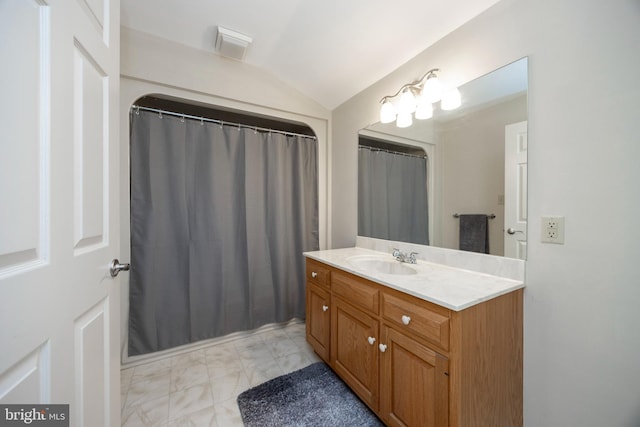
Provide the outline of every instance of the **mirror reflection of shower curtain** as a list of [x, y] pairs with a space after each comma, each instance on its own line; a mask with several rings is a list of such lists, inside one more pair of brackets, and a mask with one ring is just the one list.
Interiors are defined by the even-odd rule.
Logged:
[[427, 198], [427, 162], [425, 158], [360, 147], [358, 151], [358, 235], [388, 240], [429, 245]]
[[198, 121], [143, 111], [131, 114], [131, 259], [129, 337], [129, 355], [143, 354], [294, 318], [305, 318], [305, 265], [302, 251], [319, 249], [317, 171], [317, 142], [312, 139]]

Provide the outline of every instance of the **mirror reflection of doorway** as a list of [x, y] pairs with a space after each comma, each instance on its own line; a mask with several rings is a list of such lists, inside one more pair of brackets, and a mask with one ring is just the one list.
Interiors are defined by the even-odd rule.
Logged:
[[506, 257], [515, 258], [525, 260], [527, 253], [527, 148], [527, 120], [505, 126], [505, 215], [504, 248]]

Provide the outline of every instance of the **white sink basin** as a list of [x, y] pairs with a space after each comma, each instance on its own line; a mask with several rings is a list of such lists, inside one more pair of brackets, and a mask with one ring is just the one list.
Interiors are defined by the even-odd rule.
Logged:
[[373, 256], [355, 256], [348, 258], [348, 262], [357, 269], [374, 273], [392, 275], [410, 275], [417, 274], [416, 270], [408, 265], [387, 257], [371, 255]]

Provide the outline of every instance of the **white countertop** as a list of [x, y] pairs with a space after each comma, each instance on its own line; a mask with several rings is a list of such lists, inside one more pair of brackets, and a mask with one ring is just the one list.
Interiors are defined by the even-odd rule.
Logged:
[[524, 282], [430, 262], [418, 260], [416, 264], [402, 264], [415, 270], [415, 274], [390, 274], [380, 273], [374, 270], [358, 268], [353, 261], [359, 258], [374, 257], [383, 261], [397, 262], [391, 254], [358, 247], [305, 252], [304, 256], [327, 264], [378, 283], [450, 309], [455, 311], [459, 311], [479, 303], [524, 287]]

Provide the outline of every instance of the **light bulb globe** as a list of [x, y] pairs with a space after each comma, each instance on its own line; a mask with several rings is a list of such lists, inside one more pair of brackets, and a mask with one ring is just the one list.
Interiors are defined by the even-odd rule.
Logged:
[[415, 118], [419, 120], [423, 120], [431, 118], [433, 115], [433, 107], [431, 103], [421, 99], [417, 106], [415, 113]]
[[443, 93], [443, 89], [442, 84], [438, 78], [434, 75], [431, 77], [427, 78], [422, 88], [421, 97], [430, 103], [434, 103], [440, 101], [442, 97]]
[[398, 114], [407, 113], [413, 113], [416, 108], [416, 100], [413, 94], [410, 89], [405, 89], [400, 96], [398, 103]]
[[441, 110], [452, 110], [458, 108], [461, 104], [461, 94], [457, 88], [454, 88], [444, 93], [441, 102]]
[[411, 126], [413, 121], [412, 122], [412, 117], [411, 113], [399, 113], [397, 117], [396, 124], [397, 127], [401, 128], [405, 128]]
[[392, 122], [396, 120], [396, 113], [395, 108], [391, 102], [387, 100], [385, 100], [382, 105], [380, 111], [380, 123], [388, 123]]

